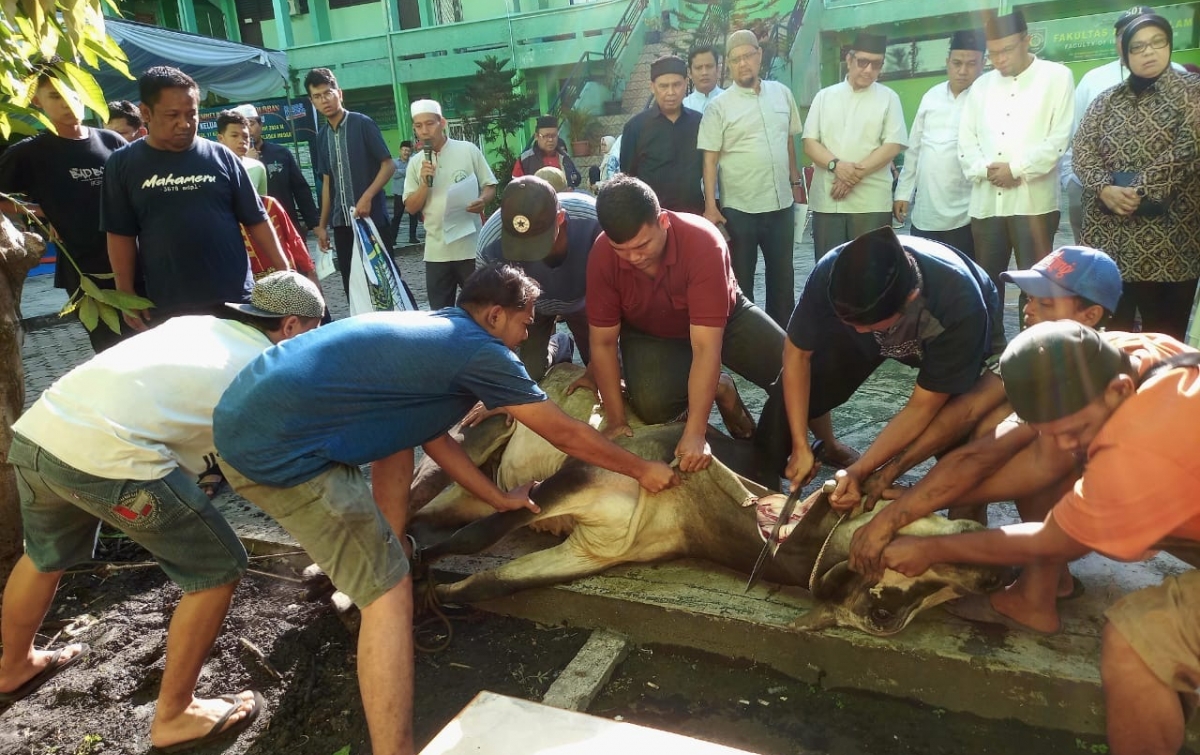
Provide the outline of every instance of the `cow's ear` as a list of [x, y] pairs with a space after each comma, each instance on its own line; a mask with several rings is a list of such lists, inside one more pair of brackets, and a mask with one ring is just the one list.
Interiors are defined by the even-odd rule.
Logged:
[[820, 631], [837, 625], [835, 612], [831, 605], [819, 602], [814, 602], [810, 610], [793, 621], [789, 626], [802, 631]]
[[818, 577], [813, 587], [813, 597], [822, 602], [840, 602], [848, 595], [851, 585], [859, 575], [851, 570], [847, 561], [843, 560], [837, 563]]

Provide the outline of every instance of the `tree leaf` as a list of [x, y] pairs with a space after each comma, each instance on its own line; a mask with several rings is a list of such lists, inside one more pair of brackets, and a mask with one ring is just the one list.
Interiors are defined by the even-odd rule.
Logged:
[[80, 285], [81, 289], [89, 296], [96, 298], [101, 298], [101, 289], [87, 276], [81, 276]]
[[110, 118], [104, 92], [91, 74], [73, 63], [64, 60], [60, 66], [73, 88], [79, 95], [85, 105], [100, 117], [101, 122], [107, 122]]
[[105, 303], [101, 302], [98, 306], [101, 318], [113, 333], [120, 335], [121, 331], [121, 316], [117, 309]]
[[75, 117], [81, 120], [85, 117], [84, 105], [82, 100], [72, 87], [69, 81], [52, 74], [49, 79], [53, 87], [65, 101]]
[[84, 296], [81, 301], [78, 312], [80, 321], [89, 332], [95, 330], [99, 320], [99, 311], [97, 301], [89, 296]]
[[99, 289], [95, 297], [101, 301], [123, 311], [143, 310], [153, 308], [153, 302], [143, 297], [110, 289]]

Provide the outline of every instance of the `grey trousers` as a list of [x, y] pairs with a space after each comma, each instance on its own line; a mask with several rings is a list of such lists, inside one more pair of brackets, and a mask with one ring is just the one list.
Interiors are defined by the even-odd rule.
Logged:
[[[975, 261], [987, 272], [997, 286], [1002, 313], [1004, 308], [1005, 286], [998, 276], [1008, 269], [1010, 259], [1015, 253], [1017, 269], [1028, 269], [1052, 251], [1054, 237], [1060, 222], [1060, 212], [1056, 210], [1042, 215], [1028, 216], [1020, 215], [981, 219], [972, 217], [971, 226], [975, 247]], [[993, 347], [1003, 349], [1005, 342], [1003, 327], [998, 327], [993, 334]], [[1024, 308], [1026, 298], [1023, 293], [1019, 299], [1019, 314]]]
[[812, 212], [812, 227], [815, 259], [820, 260], [822, 256], [838, 246], [848, 242], [869, 231], [885, 226], [890, 226], [892, 217], [890, 211], [865, 213], [832, 213]]
[[920, 229], [914, 224], [911, 228], [911, 236], [925, 238], [946, 244], [962, 252], [971, 258], [975, 260], [975, 250], [973, 236], [970, 224], [961, 227], [945, 231], [928, 231]]
[[1083, 214], [1082, 201], [1083, 187], [1074, 180], [1069, 180], [1067, 188], [1069, 220], [1076, 245], [1082, 243], [1082, 230]]

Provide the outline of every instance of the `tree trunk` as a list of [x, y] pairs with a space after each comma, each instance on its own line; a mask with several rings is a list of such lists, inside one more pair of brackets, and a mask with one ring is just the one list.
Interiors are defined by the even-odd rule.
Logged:
[[40, 237], [31, 233], [22, 233], [4, 216], [0, 214], [0, 585], [5, 584], [13, 566], [24, 550], [19, 503], [13, 469], [5, 462], [12, 439], [11, 427], [23, 410], [25, 398], [21, 347], [23, 336], [20, 314], [21, 295], [28, 272], [38, 263], [46, 245]]

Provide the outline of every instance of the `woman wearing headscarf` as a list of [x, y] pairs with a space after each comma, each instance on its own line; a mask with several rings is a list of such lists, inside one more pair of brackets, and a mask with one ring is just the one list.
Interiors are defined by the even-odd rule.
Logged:
[[1143, 331], [1164, 333], [1183, 340], [1200, 272], [1200, 172], [1197, 161], [1200, 142], [1200, 79], [1170, 68], [1173, 32], [1168, 20], [1150, 12], [1132, 20], [1121, 33], [1121, 57], [1129, 72], [1128, 79], [1098, 96], [1083, 118], [1073, 144], [1076, 172], [1084, 186], [1082, 244], [1106, 251], [1119, 265], [1125, 289], [1110, 326], [1114, 330], [1133, 330], [1135, 314], [1140, 312]]

